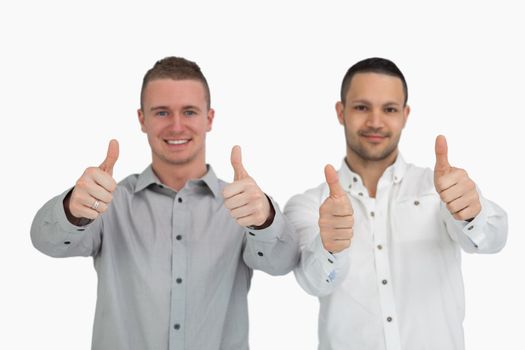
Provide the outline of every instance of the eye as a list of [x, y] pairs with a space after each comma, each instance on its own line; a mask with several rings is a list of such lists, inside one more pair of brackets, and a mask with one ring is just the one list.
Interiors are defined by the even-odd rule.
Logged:
[[365, 105], [355, 105], [354, 108], [357, 111], [361, 111], [363, 112], [368, 110], [368, 107]]
[[398, 111], [398, 109], [394, 107], [386, 107], [385, 110], [386, 113], [397, 113]]
[[165, 111], [159, 110], [161, 111], [157, 111], [155, 114], [156, 116], [161, 117], [166, 117], [168, 116], [168, 112], [166, 111]]
[[191, 117], [197, 114], [195, 111], [191, 110], [186, 110], [182, 113], [186, 116], [189, 117]]

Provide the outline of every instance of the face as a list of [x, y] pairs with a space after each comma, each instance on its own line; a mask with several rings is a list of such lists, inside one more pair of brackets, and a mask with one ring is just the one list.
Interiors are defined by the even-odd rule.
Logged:
[[145, 88], [143, 100], [143, 110], [138, 109], [138, 115], [142, 131], [147, 134], [148, 139], [152, 152], [152, 161], [154, 166], [177, 166], [188, 165], [198, 168], [205, 166], [205, 137], [207, 132], [211, 130], [214, 113], [213, 109], [208, 109], [204, 86], [198, 80], [187, 80], [157, 79], [149, 82]]
[[340, 101], [335, 105], [339, 121], [344, 126], [347, 146], [347, 156], [356, 157], [365, 161], [381, 161], [397, 155], [397, 148], [401, 134], [406, 122], [409, 112], [409, 107], [404, 105], [404, 95], [402, 82], [399, 78], [383, 74], [371, 73], [357, 73], [352, 79], [344, 104]]

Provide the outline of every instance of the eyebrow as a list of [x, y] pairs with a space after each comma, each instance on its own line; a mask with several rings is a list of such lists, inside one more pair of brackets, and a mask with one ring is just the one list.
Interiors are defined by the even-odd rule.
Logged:
[[[350, 103], [353, 104], [365, 104], [369, 105], [372, 104], [371, 102], [367, 100], [360, 99], [358, 100], [351, 100]], [[381, 105], [384, 106], [391, 106], [393, 105], [398, 106], [403, 105], [399, 103], [394, 101], [390, 101], [383, 104]]]
[[[162, 106], [154, 106], [150, 108], [150, 111], [163, 110], [169, 110], [170, 108], [171, 107], [160, 105]], [[200, 111], [200, 108], [196, 106], [192, 105], [186, 105], [182, 107], [183, 110], [194, 109]]]

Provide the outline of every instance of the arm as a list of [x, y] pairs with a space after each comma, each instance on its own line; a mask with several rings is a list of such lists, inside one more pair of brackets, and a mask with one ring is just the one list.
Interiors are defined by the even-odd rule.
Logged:
[[70, 223], [66, 216], [64, 208], [64, 199], [71, 194], [71, 190], [69, 190], [53, 198], [46, 203], [37, 213], [33, 221], [31, 228], [31, 239], [34, 246], [43, 253], [52, 257], [91, 256], [95, 255], [98, 251], [101, 243], [101, 229], [100, 220], [96, 220], [86, 226], [78, 226]]
[[[336, 236], [339, 240], [334, 240], [334, 235], [326, 227], [327, 219], [320, 220], [321, 215], [325, 216], [327, 207], [334, 194], [326, 198], [325, 185], [291, 198], [285, 208], [285, 213], [299, 236], [301, 253], [299, 264], [294, 270], [297, 281], [306, 292], [315, 296], [323, 296], [331, 294], [349, 270], [349, 252], [347, 248], [350, 244], [351, 236]], [[324, 238], [322, 238], [321, 230], [324, 230]], [[338, 208], [346, 206], [339, 203]], [[343, 199], [347, 200], [346, 193]]]
[[289, 222], [280, 211], [277, 203], [267, 197], [274, 211], [274, 215], [272, 219], [260, 228], [245, 228], [246, 238], [246, 243], [243, 253], [243, 258], [245, 262], [250, 268], [264, 271], [272, 275], [283, 275], [291, 271], [297, 264], [299, 257], [299, 246], [292, 227]]
[[116, 183], [112, 176], [113, 167], [118, 157], [119, 150], [117, 140], [112, 140], [109, 145], [106, 160], [98, 167], [89, 167], [77, 181], [75, 187], [48, 201], [38, 212], [34, 219], [31, 229], [31, 238], [34, 246], [45, 254], [55, 257], [82, 256], [93, 256], [99, 251], [101, 242], [101, 221], [98, 216], [107, 210], [113, 198], [112, 194], [116, 187]]
[[495, 253], [502, 249], [506, 242], [508, 224], [506, 213], [494, 203], [483, 198], [474, 181], [470, 178], [465, 170], [451, 166], [448, 161], [448, 146], [445, 137], [440, 135], [436, 139], [435, 145], [436, 163], [434, 170], [434, 185], [441, 199], [440, 212], [448, 232], [452, 239], [459, 243], [466, 252], [473, 253]]
[[471, 221], [458, 220], [453, 217], [443, 202], [441, 202], [440, 209], [441, 215], [445, 223], [447, 231], [454, 241], [459, 243], [463, 250], [469, 253], [495, 253], [501, 250], [506, 243], [508, 230], [507, 213], [496, 204], [480, 196], [481, 210], [477, 216]]

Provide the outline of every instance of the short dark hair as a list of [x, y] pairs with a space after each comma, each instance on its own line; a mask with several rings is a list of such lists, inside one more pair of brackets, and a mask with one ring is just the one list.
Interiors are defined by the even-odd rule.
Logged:
[[388, 75], [397, 77], [402, 81], [404, 96], [404, 105], [406, 105], [408, 98], [408, 90], [406, 81], [400, 69], [391, 61], [384, 58], [375, 57], [362, 60], [350, 67], [344, 76], [341, 87], [341, 102], [345, 102], [346, 95], [350, 87], [351, 81], [355, 74], [360, 73], [375, 73]]
[[147, 71], [143, 79], [140, 98], [141, 104], [141, 109], [143, 109], [144, 92], [147, 85], [150, 81], [160, 79], [187, 80], [195, 80], [200, 81], [203, 85], [208, 109], [210, 108], [211, 100], [209, 87], [206, 79], [198, 65], [194, 62], [181, 57], [172, 57], [167, 57], [157, 61], [152, 68]]

